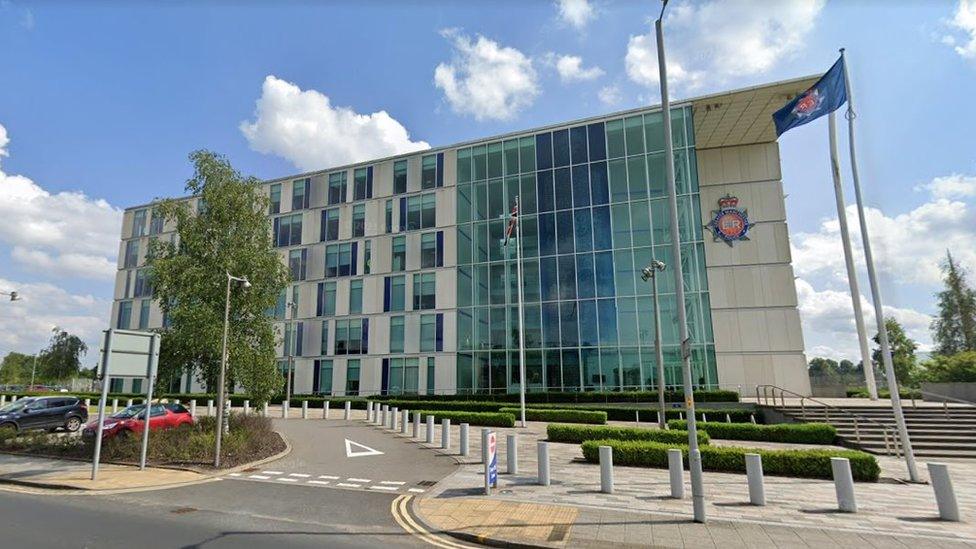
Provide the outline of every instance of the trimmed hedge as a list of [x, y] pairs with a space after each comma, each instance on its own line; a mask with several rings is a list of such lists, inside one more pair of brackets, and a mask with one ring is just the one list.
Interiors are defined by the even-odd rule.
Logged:
[[[761, 425], [746, 423], [698, 422], [696, 427], [707, 432], [713, 439], [742, 440], [773, 442], [818, 444], [832, 444], [836, 437], [836, 429], [831, 425], [824, 423], [804, 423]], [[687, 420], [672, 420], [667, 422], [670, 429], [687, 430]]]
[[[711, 471], [745, 473], [745, 453], [756, 453], [761, 455], [764, 474], [810, 478], [833, 479], [830, 457], [843, 457], [849, 459], [854, 480], [876, 482], [880, 474], [880, 468], [875, 457], [864, 452], [852, 450], [772, 450], [732, 447], [699, 446], [703, 469]], [[585, 459], [592, 463], [599, 463], [599, 446], [611, 446], [613, 450], [613, 460], [615, 465], [668, 468], [667, 450], [673, 448], [682, 449], [686, 466], [688, 462], [688, 446], [648, 441], [589, 440], [582, 443], [582, 449]]]
[[370, 398], [369, 400], [397, 407], [401, 409], [447, 410], [473, 412], [498, 412], [505, 405], [501, 403], [489, 402], [467, 401], [438, 401], [380, 398], [374, 399]]
[[[922, 395], [921, 390], [901, 387], [899, 389], [899, 396], [903, 399], [912, 399], [910, 398], [922, 399]], [[869, 398], [869, 394], [867, 388], [855, 388], [853, 389], [847, 389], [846, 394], [848, 398]], [[890, 398], [890, 391], [886, 389], [878, 389], [878, 396], [881, 398], [886, 399]]]
[[411, 414], [419, 412], [421, 415], [421, 421], [426, 421], [427, 415], [434, 415], [436, 423], [444, 419], [450, 419], [453, 424], [467, 423], [470, 425], [482, 426], [505, 427], [510, 428], [515, 426], [515, 415], [509, 413], [487, 412], [473, 412], [442, 410], [410, 410]]
[[[549, 424], [547, 430], [547, 437], [550, 442], [581, 443], [590, 440], [611, 439], [629, 441], [652, 441], [661, 443], [680, 444], [688, 441], [688, 431], [650, 429], [630, 427], [602, 426], [589, 426], [566, 424]], [[700, 431], [698, 435], [699, 444], [707, 445], [710, 439], [707, 433]]]
[[[526, 392], [526, 403], [631, 403], [657, 401], [657, 391], [589, 391], [585, 392]], [[471, 401], [513, 403], [519, 401], [518, 393], [506, 393], [495, 394], [420, 395], [397, 395], [393, 398], [402, 400], [449, 401]], [[696, 402], [739, 402], [739, 397], [737, 391], [721, 390], [701, 390], [694, 393]], [[666, 391], [666, 397], [669, 402], [684, 402], [684, 391]]]
[[[526, 407], [526, 419], [530, 421], [540, 421], [570, 423], [585, 424], [597, 424], [602, 425], [607, 423], [607, 416], [606, 412], [600, 411], [579, 410], [571, 409], [544, 409], [532, 408]], [[518, 419], [522, 416], [520, 408], [501, 408], [499, 411], [503, 413], [513, 413]]]

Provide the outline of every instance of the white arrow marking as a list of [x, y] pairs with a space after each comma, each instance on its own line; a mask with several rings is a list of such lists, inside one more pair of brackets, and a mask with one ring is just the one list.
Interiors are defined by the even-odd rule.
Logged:
[[[382, 455], [384, 453], [359, 443], [346, 439], [345, 440], [345, 448], [347, 457], [358, 457], [378, 455]], [[360, 448], [363, 450], [354, 451], [351, 446], [355, 446]]]

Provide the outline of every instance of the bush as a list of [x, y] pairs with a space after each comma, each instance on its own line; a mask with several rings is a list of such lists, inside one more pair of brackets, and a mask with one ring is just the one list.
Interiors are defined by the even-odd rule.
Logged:
[[[849, 459], [854, 480], [863, 481], [876, 481], [880, 474], [880, 469], [874, 456], [861, 451], [849, 450], [770, 450], [733, 447], [700, 446], [703, 470], [745, 473], [745, 453], [756, 453], [761, 455], [764, 474], [810, 478], [833, 479], [830, 457], [843, 457]], [[668, 464], [667, 451], [672, 448], [678, 448], [682, 450], [686, 467], [688, 463], [688, 446], [646, 441], [589, 440], [582, 443], [582, 449], [585, 459], [592, 463], [599, 463], [599, 446], [612, 446], [614, 465], [667, 468]]]
[[[750, 423], [697, 422], [698, 429], [703, 430], [709, 434], [711, 438], [717, 439], [816, 444], [832, 444], [836, 436], [836, 429], [831, 425], [823, 423], [797, 423], [789, 424], [757, 425]], [[687, 420], [672, 420], [667, 423], [670, 429], [687, 430]]]
[[[689, 440], [687, 431], [608, 426], [588, 426], [565, 424], [549, 424], [547, 430], [548, 440], [552, 442], [579, 443], [590, 440], [609, 439], [631, 441], [652, 441], [664, 443], [680, 444]], [[705, 445], [709, 443], [709, 435], [704, 432], [698, 432], [699, 444]]]
[[437, 423], [444, 419], [450, 419], [454, 424], [467, 423], [470, 425], [482, 426], [506, 427], [510, 428], [515, 426], [515, 415], [510, 413], [488, 412], [473, 412], [446, 410], [411, 410], [411, 413], [420, 413], [422, 421], [426, 421], [426, 417], [430, 415], [434, 416]]
[[[900, 398], [905, 399], [909, 399], [914, 398], [921, 399], [922, 395], [920, 390], [901, 387], [900, 386], [899, 391]], [[846, 393], [848, 398], [869, 398], [869, 394], [866, 388], [855, 388], [853, 389], [847, 389]], [[878, 394], [880, 398], [886, 399], [890, 398], [890, 392], [886, 389], [879, 389]]]
[[[597, 411], [566, 409], [539, 409], [526, 407], [526, 420], [533, 421], [561, 422], [566, 423], [595, 424], [606, 424], [607, 420], [607, 412]], [[499, 411], [503, 413], [513, 413], [518, 419], [522, 416], [520, 408], [501, 408]]]
[[376, 399], [375, 401], [384, 404], [402, 409], [446, 410], [472, 412], [498, 412], [505, 405], [500, 403], [490, 402], [466, 401], [434, 401], [398, 399]]
[[[527, 392], [526, 403], [602, 403], [653, 402], [657, 400], [657, 391], [589, 391], [585, 392]], [[399, 400], [450, 401], [473, 401], [510, 403], [519, 401], [519, 393], [501, 393], [495, 394], [420, 395], [397, 395], [393, 397]], [[739, 402], [738, 392], [723, 390], [701, 390], [694, 393], [696, 402]], [[665, 396], [669, 402], [684, 402], [683, 391], [668, 391]]]

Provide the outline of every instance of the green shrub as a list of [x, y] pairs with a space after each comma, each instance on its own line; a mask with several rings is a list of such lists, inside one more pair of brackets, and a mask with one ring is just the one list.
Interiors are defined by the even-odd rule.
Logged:
[[[638, 440], [677, 444], [688, 441], [688, 432], [678, 430], [665, 430], [629, 427], [605, 426], [590, 426], [554, 423], [548, 425], [547, 432], [548, 440], [552, 442], [579, 443], [589, 440], [608, 439], [634, 441]], [[705, 445], [709, 443], [709, 435], [704, 432], [698, 432], [699, 444]]]
[[[530, 421], [540, 421], [587, 424], [606, 424], [607, 418], [606, 412], [600, 411], [579, 410], [571, 409], [539, 409], [526, 407], [526, 419]], [[499, 411], [503, 413], [513, 413], [518, 419], [522, 416], [520, 408], [501, 408]]]
[[[706, 432], [714, 439], [741, 440], [772, 442], [817, 444], [832, 444], [836, 436], [836, 429], [831, 425], [823, 423], [804, 423], [761, 425], [745, 423], [697, 422], [697, 428]], [[672, 420], [667, 423], [670, 429], [687, 430], [687, 420]]]
[[[586, 392], [527, 392], [526, 403], [620, 403], [657, 402], [657, 391], [588, 391]], [[397, 395], [393, 397], [399, 400], [448, 401], [473, 401], [510, 403], [519, 402], [519, 393], [500, 393], [494, 394], [419, 395]], [[696, 402], [739, 402], [737, 391], [721, 390], [699, 390], [694, 392]], [[683, 391], [666, 391], [666, 397], [669, 402], [684, 402]]]
[[[912, 398], [921, 399], [922, 395], [920, 390], [901, 387], [900, 386], [899, 391], [900, 398], [905, 399], [910, 399]], [[846, 392], [848, 398], [869, 398], [869, 394], [866, 388], [855, 388], [853, 389], [847, 389]], [[886, 389], [878, 389], [878, 397], [885, 399], [890, 399], [890, 391]]]
[[510, 428], [515, 426], [515, 415], [510, 413], [488, 412], [475, 412], [444, 410], [411, 410], [412, 413], [420, 412], [422, 421], [426, 421], [426, 417], [430, 415], [434, 416], [437, 423], [444, 419], [449, 419], [455, 424], [466, 423], [470, 425], [483, 426], [506, 427]]
[[473, 412], [497, 412], [505, 405], [501, 403], [470, 401], [436, 401], [396, 399], [385, 399], [381, 398], [374, 401], [403, 409], [445, 410]]
[[[745, 473], [745, 453], [756, 453], [762, 455], [763, 472], [770, 475], [828, 479], [833, 479], [830, 457], [842, 457], [849, 459], [854, 480], [863, 481], [876, 481], [880, 474], [880, 468], [874, 456], [861, 451], [849, 450], [771, 450], [734, 447], [700, 446], [703, 470]], [[648, 441], [609, 440], [589, 440], [582, 443], [582, 449], [585, 459], [592, 463], [599, 463], [599, 446], [611, 446], [613, 450], [614, 465], [667, 468], [668, 464], [667, 451], [672, 448], [681, 448], [687, 466], [688, 446]]]

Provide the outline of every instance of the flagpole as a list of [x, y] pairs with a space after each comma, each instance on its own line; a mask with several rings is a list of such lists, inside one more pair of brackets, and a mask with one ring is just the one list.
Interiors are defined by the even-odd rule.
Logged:
[[837, 142], [835, 112], [831, 111], [828, 116], [831, 173], [833, 180], [838, 217], [848, 279], [852, 300], [855, 321], [867, 389], [871, 400], [878, 400], [877, 389], [861, 305], [859, 285], [855, 268], [846, 213], [846, 209], [839, 164]]
[[666, 181], [668, 190], [669, 216], [671, 231], [671, 244], [673, 271], [675, 284], [681, 360], [682, 358], [683, 389], [686, 412], [689, 450], [688, 455], [691, 483], [694, 521], [703, 524], [706, 520], [701, 454], [698, 446], [694, 398], [690, 359], [690, 339], [688, 331], [686, 305], [684, 297], [684, 282], [681, 255], [677, 199], [674, 169], [674, 160], [670, 108], [667, 81], [667, 72], [664, 47], [663, 16], [668, 0], [664, 0], [659, 18], [655, 21], [655, 25], [660, 82], [665, 152]]
[[523, 321], [524, 315], [523, 309], [524, 297], [522, 262], [521, 223], [521, 213], [519, 196], [515, 196], [516, 220], [516, 236], [518, 301], [519, 349], [520, 399], [521, 423], [521, 427], [526, 427], [526, 404], [525, 399], [527, 378], [526, 380], [524, 329]]
[[911, 482], [919, 482], [915, 458], [908, 432], [900, 399], [898, 383], [895, 374], [891, 354], [890, 344], [885, 324], [882, 301], [876, 274], [864, 210], [855, 151], [854, 111], [852, 90], [843, 49], [839, 51], [843, 60], [844, 77], [848, 106], [846, 117], [848, 121], [850, 163], [867, 270], [878, 329], [878, 336], [892, 407]]

